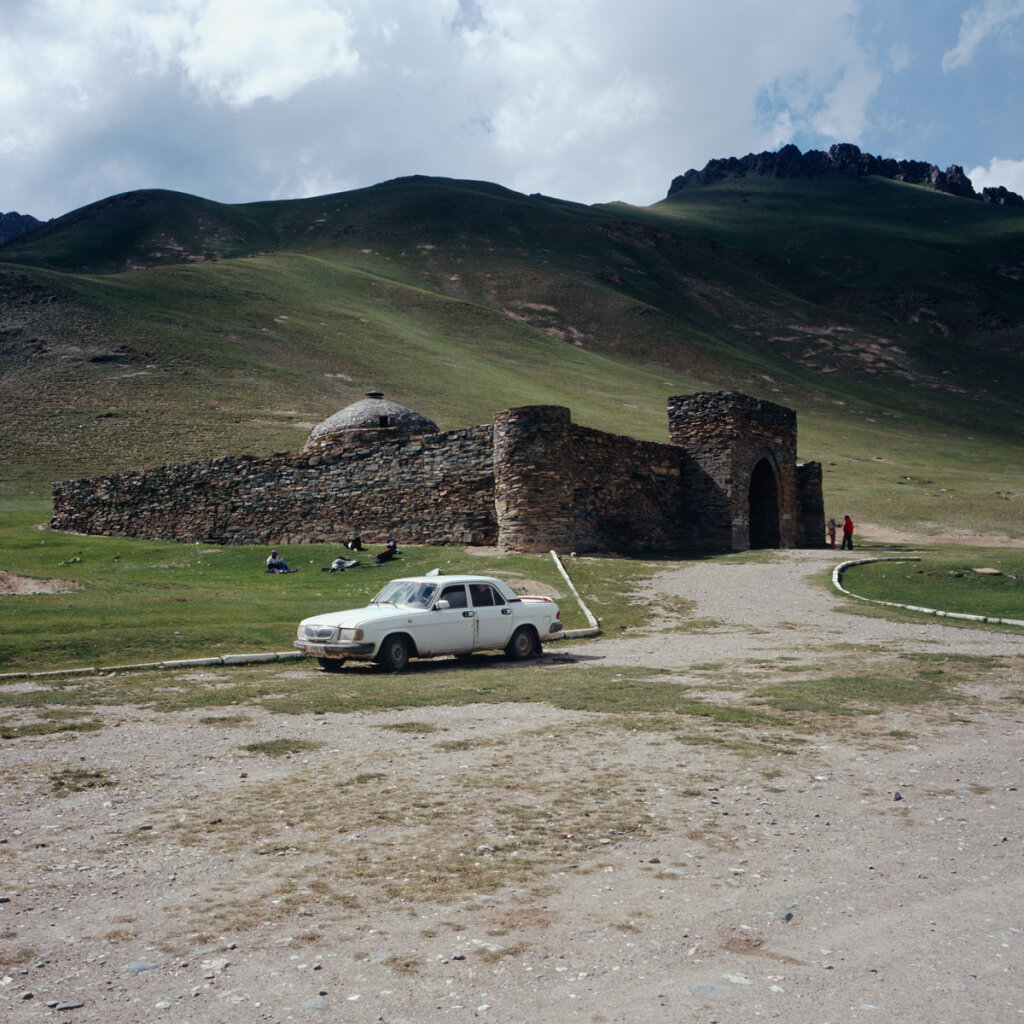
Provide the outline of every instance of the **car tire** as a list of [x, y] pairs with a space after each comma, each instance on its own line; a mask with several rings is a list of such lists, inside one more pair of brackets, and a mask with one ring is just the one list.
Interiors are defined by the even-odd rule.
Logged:
[[536, 633], [531, 626], [520, 626], [514, 632], [508, 644], [504, 650], [506, 656], [513, 660], [519, 661], [537, 657], [541, 652], [541, 647]]
[[411, 655], [409, 640], [400, 634], [389, 635], [381, 644], [376, 659], [378, 663], [388, 671], [394, 673], [402, 672], [407, 666]]
[[335, 658], [317, 658], [318, 664], [323, 671], [330, 673], [336, 673], [341, 672], [344, 664], [344, 660]]

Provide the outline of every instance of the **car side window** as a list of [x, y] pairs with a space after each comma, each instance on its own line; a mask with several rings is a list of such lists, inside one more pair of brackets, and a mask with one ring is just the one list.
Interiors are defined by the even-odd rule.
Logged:
[[500, 594], [489, 584], [473, 584], [470, 588], [472, 599], [472, 603], [474, 607], [490, 607], [503, 605], [504, 602]]
[[445, 587], [441, 594], [441, 599], [448, 601], [451, 608], [467, 608], [467, 601], [465, 587], [464, 585], [453, 585]]

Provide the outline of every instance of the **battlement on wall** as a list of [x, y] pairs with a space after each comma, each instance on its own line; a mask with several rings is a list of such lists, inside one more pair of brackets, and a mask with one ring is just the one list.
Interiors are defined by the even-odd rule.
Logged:
[[741, 393], [740, 392], [706, 392], [670, 397], [668, 401], [669, 434], [670, 442], [686, 449], [694, 456], [732, 448], [737, 445], [762, 444], [769, 443], [779, 447], [796, 449], [796, 412], [790, 408]]

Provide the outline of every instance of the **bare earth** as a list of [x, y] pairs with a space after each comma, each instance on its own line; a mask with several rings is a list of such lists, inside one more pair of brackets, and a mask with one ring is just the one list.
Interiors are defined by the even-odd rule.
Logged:
[[73, 581], [61, 579], [40, 579], [18, 575], [5, 570], [0, 570], [0, 595], [21, 595], [51, 593], [63, 593], [78, 589], [81, 585]]
[[[610, 716], [524, 704], [426, 708], [383, 714], [283, 716], [248, 706], [162, 714], [131, 708], [96, 708], [105, 727], [95, 732], [1, 741], [4, 802], [0, 840], [0, 1012], [2, 1021], [257, 1021], [746, 1022], [777, 1017], [792, 1023], [1006, 1021], [1024, 1018], [1024, 704], [1021, 699], [1024, 636], [936, 625], [898, 624], [839, 612], [845, 601], [806, 581], [835, 562], [832, 552], [788, 552], [765, 564], [701, 564], [660, 574], [655, 592], [696, 601], [699, 632], [666, 628], [550, 650], [549, 658], [575, 658], [580, 674], [601, 666], [669, 668], [687, 685], [729, 674], [735, 689], [714, 691], [719, 704], [791, 665], [861, 665], [858, 659], [900, 651], [1005, 657], [1008, 666], [960, 688], [963, 700], [836, 719], [789, 750], [731, 743], [736, 731], [689, 715], [665, 728], [631, 728]], [[247, 753], [240, 746], [284, 736], [324, 744], [286, 758]], [[96, 771], [108, 784], [56, 797], [50, 777], [67, 770]], [[274, 671], [309, 674], [308, 664]]]

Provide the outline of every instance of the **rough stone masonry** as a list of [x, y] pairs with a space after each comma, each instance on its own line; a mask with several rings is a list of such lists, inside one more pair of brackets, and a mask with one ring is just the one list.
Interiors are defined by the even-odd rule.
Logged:
[[372, 544], [394, 537], [407, 544], [468, 543], [519, 551], [744, 550], [753, 547], [822, 547], [825, 541], [821, 465], [796, 461], [796, 414], [790, 409], [736, 392], [699, 393], [668, 398], [669, 444], [648, 442], [575, 425], [567, 407], [529, 406], [499, 411], [491, 424], [450, 431], [374, 392], [315, 427], [302, 451], [268, 456], [235, 456], [55, 483], [52, 528], [89, 534], [225, 544], [339, 543], [356, 533]]

